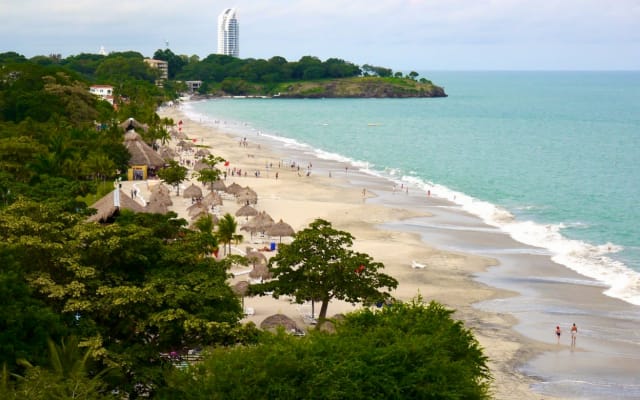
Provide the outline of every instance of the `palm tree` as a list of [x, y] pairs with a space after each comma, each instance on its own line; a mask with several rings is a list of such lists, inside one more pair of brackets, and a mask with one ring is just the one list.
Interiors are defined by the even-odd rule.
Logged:
[[[219, 240], [223, 245], [228, 244], [229, 246], [229, 254], [231, 251], [231, 243], [236, 235], [237, 226], [238, 226], [236, 219], [230, 214], [226, 213], [220, 220], [218, 224], [218, 230], [217, 235]], [[225, 255], [227, 254], [226, 247], [225, 248]]]
[[101, 378], [111, 369], [104, 369], [96, 373], [92, 373], [93, 350], [88, 347], [85, 351], [80, 345], [78, 337], [69, 337], [67, 341], [63, 340], [59, 346], [49, 339], [49, 348], [50, 364], [49, 368], [36, 367], [24, 359], [17, 362], [25, 368], [25, 376], [13, 375], [18, 381], [18, 394], [23, 398], [48, 398], [73, 399], [77, 398], [90, 399], [103, 398], [103, 393], [105, 389], [105, 385]]
[[199, 240], [205, 254], [212, 253], [212, 252], [217, 254], [218, 242], [215, 235], [213, 234], [213, 230], [215, 225], [213, 221], [213, 217], [208, 214], [207, 215], [200, 217], [194, 224], [196, 228], [199, 232]]

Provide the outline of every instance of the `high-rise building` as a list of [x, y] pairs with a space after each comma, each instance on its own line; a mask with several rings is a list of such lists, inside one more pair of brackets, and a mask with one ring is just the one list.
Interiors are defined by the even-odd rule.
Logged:
[[230, 8], [225, 10], [218, 16], [218, 49], [217, 53], [235, 57], [239, 57], [239, 26], [237, 18], [237, 13], [236, 9]]

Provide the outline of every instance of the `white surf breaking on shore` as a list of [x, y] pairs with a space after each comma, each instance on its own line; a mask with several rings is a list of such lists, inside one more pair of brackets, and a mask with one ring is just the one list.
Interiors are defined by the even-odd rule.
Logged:
[[270, 132], [263, 132], [251, 127], [248, 123], [235, 121], [226, 121], [222, 123], [211, 116], [195, 112], [189, 103], [183, 103], [182, 111], [191, 119], [224, 131], [229, 134], [244, 136], [250, 134], [257, 135], [288, 147], [309, 153], [320, 159], [343, 164], [348, 164], [364, 173], [386, 179], [395, 184], [403, 183], [413, 186], [414, 193], [416, 188], [437, 197], [446, 199], [458, 205], [464, 210], [480, 218], [486, 223], [507, 233], [515, 240], [524, 244], [546, 249], [552, 254], [552, 260], [580, 274], [603, 283], [607, 288], [603, 293], [608, 296], [620, 299], [634, 305], [640, 305], [640, 274], [623, 263], [606, 256], [622, 250], [621, 246], [610, 243], [596, 245], [583, 241], [570, 239], [562, 235], [561, 231], [566, 227], [563, 223], [551, 224], [543, 224], [532, 221], [518, 221], [511, 212], [494, 204], [477, 199], [439, 184], [430, 182], [424, 178], [411, 175], [404, 175], [400, 169], [378, 170], [374, 165], [362, 160], [355, 160], [343, 155], [314, 148], [307, 144]]

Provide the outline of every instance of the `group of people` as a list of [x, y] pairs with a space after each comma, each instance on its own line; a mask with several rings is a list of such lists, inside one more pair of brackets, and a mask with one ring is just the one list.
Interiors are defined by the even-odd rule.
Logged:
[[[578, 331], [577, 327], [575, 323], [573, 323], [571, 329], [570, 328], [571, 336], [571, 346], [575, 346], [576, 342], [577, 333]], [[556, 325], [555, 333], [557, 337], [557, 342], [559, 345], [562, 332], [562, 331], [559, 325], [557, 327]]]

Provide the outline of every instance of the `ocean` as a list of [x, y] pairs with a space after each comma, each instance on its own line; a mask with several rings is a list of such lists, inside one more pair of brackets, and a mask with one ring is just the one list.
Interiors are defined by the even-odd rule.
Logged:
[[196, 120], [218, 121], [218, 126], [241, 135], [261, 135], [291, 146], [306, 149], [323, 158], [353, 163], [361, 169], [404, 185], [448, 199], [523, 243], [543, 249], [558, 263], [601, 283], [607, 288], [604, 294], [640, 306], [640, 101], [640, 72], [422, 72], [423, 76], [444, 87], [449, 97], [428, 99], [328, 99], [306, 100], [270, 99], [218, 99], [189, 103], [184, 110]]

